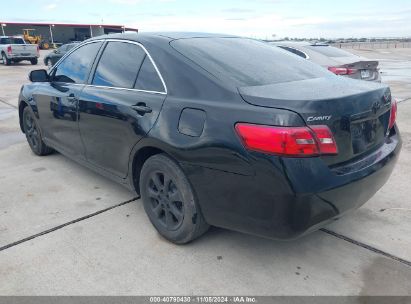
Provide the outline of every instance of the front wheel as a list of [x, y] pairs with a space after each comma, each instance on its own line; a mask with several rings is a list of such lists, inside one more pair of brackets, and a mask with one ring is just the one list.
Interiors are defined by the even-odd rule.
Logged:
[[48, 69], [51, 69], [53, 65], [51, 59], [47, 59], [46, 61], [46, 65]]
[[172, 242], [178, 244], [185, 244], [195, 239], [200, 236], [208, 230], [209, 226], [205, 221], [202, 214], [193, 190], [186, 176], [177, 163], [164, 154], [158, 154], [149, 158], [144, 164], [141, 171], [140, 180], [140, 190], [145, 210], [151, 222], [157, 230], [163, 237]]
[[32, 111], [29, 106], [26, 106], [23, 111], [23, 126], [25, 135], [31, 149], [36, 155], [42, 156], [47, 155], [54, 151], [44, 143], [38, 125], [37, 121]]

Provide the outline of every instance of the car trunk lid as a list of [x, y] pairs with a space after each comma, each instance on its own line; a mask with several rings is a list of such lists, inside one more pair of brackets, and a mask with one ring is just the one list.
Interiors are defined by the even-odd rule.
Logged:
[[363, 59], [365, 60], [355, 61], [355, 62], [343, 60], [337, 60], [340, 58], [333, 58], [339, 63], [338, 67], [342, 67], [353, 70], [358, 77], [356, 77], [356, 78], [364, 80], [372, 80], [378, 78], [378, 61], [374, 61]]
[[334, 156], [323, 156], [324, 160], [330, 165], [343, 163], [361, 156], [374, 150], [384, 142], [389, 122], [391, 95], [388, 87], [380, 84], [354, 80], [347, 78], [336, 78], [337, 76], [309, 79], [304, 80], [258, 86], [240, 87], [239, 92], [245, 101], [256, 106], [286, 109], [296, 112], [303, 118], [307, 125], [327, 125], [331, 130], [338, 145], [338, 154]]

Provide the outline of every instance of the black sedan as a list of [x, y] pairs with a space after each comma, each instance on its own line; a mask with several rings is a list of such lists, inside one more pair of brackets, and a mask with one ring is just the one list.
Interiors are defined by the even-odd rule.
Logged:
[[78, 42], [75, 42], [71, 43], [65, 44], [56, 49], [49, 53], [44, 57], [44, 64], [49, 68], [50, 68], [61, 58], [70, 50], [77, 45], [78, 45]]
[[186, 243], [202, 235], [210, 225], [277, 239], [291, 239], [318, 228], [363, 204], [381, 188], [389, 177], [400, 152], [401, 140], [395, 121], [396, 105], [386, 85], [340, 77], [308, 61], [272, 45], [251, 39], [209, 34], [169, 33], [144, 34], [126, 33], [93, 38], [77, 46], [49, 71], [37, 70], [30, 73], [31, 84], [23, 85], [19, 101], [20, 125], [33, 152], [40, 156], [57, 151], [118, 182], [140, 194], [149, 219], [162, 236], [175, 243]]
[[358, 56], [341, 49], [325, 44], [302, 42], [279, 41], [271, 43], [277, 46], [305, 59], [309, 60], [322, 66], [335, 74], [351, 78], [364, 80], [381, 82], [381, 78], [378, 66], [379, 62], [374, 60], [369, 60], [363, 57]]

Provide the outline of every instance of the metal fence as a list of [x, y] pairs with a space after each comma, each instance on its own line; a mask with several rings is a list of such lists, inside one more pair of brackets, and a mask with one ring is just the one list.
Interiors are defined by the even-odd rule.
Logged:
[[379, 49], [400, 48], [411, 48], [411, 42], [354, 42], [350, 43], [336, 43], [332, 45], [339, 48], [350, 49]]

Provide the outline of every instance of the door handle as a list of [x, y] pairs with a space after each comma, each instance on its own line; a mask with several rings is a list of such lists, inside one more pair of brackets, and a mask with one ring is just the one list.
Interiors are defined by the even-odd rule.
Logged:
[[131, 108], [138, 112], [140, 114], [144, 115], [146, 113], [150, 113], [152, 112], [152, 108], [149, 107], [144, 104], [139, 104], [131, 106]]

